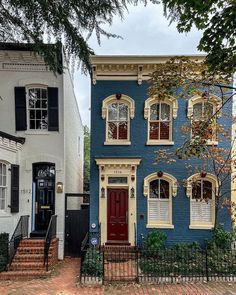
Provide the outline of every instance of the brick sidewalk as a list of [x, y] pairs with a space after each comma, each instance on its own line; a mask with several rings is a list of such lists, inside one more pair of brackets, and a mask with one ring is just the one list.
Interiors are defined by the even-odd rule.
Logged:
[[0, 295], [70, 295], [74, 294], [83, 295], [165, 295], [169, 294], [178, 295], [236, 295], [236, 283], [197, 283], [193, 284], [189, 283], [183, 284], [163, 285], [148, 285], [126, 284], [119, 284], [96, 287], [87, 287], [78, 285], [79, 259], [67, 259], [63, 262], [61, 262], [57, 268], [53, 277], [46, 279], [27, 281], [20, 282], [12, 281], [0, 282]]

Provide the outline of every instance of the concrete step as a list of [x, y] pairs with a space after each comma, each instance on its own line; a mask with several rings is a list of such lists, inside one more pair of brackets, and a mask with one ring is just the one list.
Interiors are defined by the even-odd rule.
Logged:
[[27, 280], [39, 278], [44, 278], [50, 275], [51, 273], [51, 271], [46, 272], [45, 270], [36, 270], [34, 271], [15, 271], [1, 272], [0, 275], [0, 281], [3, 280], [12, 280], [16, 281], [21, 280]]

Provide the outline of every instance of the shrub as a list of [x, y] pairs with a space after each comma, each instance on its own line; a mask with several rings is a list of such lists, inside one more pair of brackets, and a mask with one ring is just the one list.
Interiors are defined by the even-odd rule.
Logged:
[[86, 251], [85, 258], [82, 265], [82, 274], [95, 277], [101, 277], [103, 273], [102, 258], [102, 256], [98, 249], [90, 248]]
[[1, 233], [0, 236], [0, 272], [5, 271], [7, 267], [8, 259], [8, 248], [9, 234], [5, 233]]
[[165, 233], [162, 232], [157, 230], [153, 230], [148, 234], [146, 239], [144, 241], [144, 248], [148, 250], [150, 252], [156, 252], [164, 248], [165, 246], [166, 241], [167, 237]]
[[230, 249], [231, 247], [231, 245], [235, 237], [235, 235], [233, 232], [229, 232], [227, 231], [223, 228], [219, 226], [213, 230], [212, 239], [209, 243], [208, 241], [208, 248], [213, 248], [226, 249]]

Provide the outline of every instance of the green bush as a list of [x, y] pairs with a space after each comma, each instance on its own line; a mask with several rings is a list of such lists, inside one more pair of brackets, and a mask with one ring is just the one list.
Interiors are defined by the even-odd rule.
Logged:
[[150, 252], [156, 252], [162, 249], [164, 249], [167, 237], [165, 233], [162, 232], [157, 230], [153, 230], [148, 234], [146, 239], [144, 241], [144, 248], [148, 250]]
[[222, 228], [223, 227], [217, 226], [213, 231], [212, 236], [212, 240], [208, 242], [208, 248], [212, 248], [227, 249], [231, 249], [231, 245], [233, 241], [235, 238], [235, 233], [233, 232], [229, 232]]
[[95, 277], [101, 277], [103, 273], [102, 258], [102, 256], [99, 250], [93, 248], [89, 248], [86, 253], [85, 258], [82, 264], [82, 274]]
[[8, 259], [8, 248], [9, 234], [5, 233], [1, 233], [0, 236], [0, 272], [5, 271], [7, 267]]

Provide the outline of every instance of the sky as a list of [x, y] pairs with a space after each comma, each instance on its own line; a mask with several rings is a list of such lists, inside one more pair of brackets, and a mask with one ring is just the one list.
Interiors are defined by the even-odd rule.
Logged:
[[[97, 55], [162, 55], [193, 54], [202, 53], [197, 50], [197, 46], [201, 37], [201, 33], [194, 29], [188, 34], [182, 34], [178, 33], [175, 22], [169, 25], [169, 21], [163, 16], [163, 8], [161, 4], [157, 5], [149, 4], [145, 7], [142, 3], [137, 6], [129, 6], [129, 13], [126, 13], [123, 22], [119, 17], [115, 17], [111, 26], [103, 26], [106, 30], [122, 36], [122, 39], [117, 39], [102, 37], [101, 40], [101, 45], [99, 46], [95, 36], [93, 35], [89, 41], [90, 48], [91, 46]], [[90, 77], [82, 74], [80, 70], [74, 72], [74, 82], [75, 92], [77, 99], [83, 124], [89, 126], [90, 126]]]

